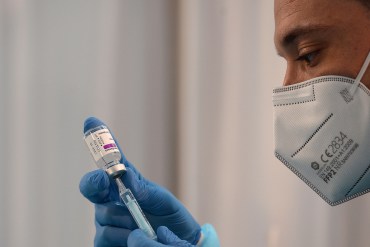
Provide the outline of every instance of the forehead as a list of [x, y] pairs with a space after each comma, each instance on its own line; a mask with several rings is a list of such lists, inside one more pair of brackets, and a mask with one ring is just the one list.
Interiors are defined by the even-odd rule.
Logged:
[[302, 18], [308, 17], [314, 15], [321, 16], [319, 15], [329, 16], [333, 14], [338, 4], [343, 3], [350, 1], [351, 0], [275, 0], [274, 4], [275, 22], [279, 22], [289, 17], [294, 17], [298, 15], [303, 15]]
[[344, 8], [346, 4], [349, 0], [275, 0], [274, 10], [275, 16], [275, 44], [281, 43], [285, 35], [298, 26], [300, 27], [311, 26], [326, 26], [338, 24]]

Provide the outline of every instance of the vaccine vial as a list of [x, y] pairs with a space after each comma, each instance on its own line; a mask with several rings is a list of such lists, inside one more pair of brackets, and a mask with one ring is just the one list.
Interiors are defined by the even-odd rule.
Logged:
[[84, 134], [84, 139], [90, 151], [97, 166], [105, 171], [109, 176], [113, 178], [117, 178], [121, 176], [126, 170], [125, 165], [120, 162], [121, 154], [108, 128], [104, 125], [99, 125], [85, 131]]

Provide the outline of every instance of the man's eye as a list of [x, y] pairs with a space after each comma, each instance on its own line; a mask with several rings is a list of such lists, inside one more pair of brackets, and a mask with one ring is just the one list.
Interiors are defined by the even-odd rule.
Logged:
[[305, 62], [307, 66], [314, 66], [315, 64], [315, 59], [317, 55], [318, 51], [314, 51], [316, 52], [311, 52], [300, 56], [296, 59], [299, 61], [303, 61]]

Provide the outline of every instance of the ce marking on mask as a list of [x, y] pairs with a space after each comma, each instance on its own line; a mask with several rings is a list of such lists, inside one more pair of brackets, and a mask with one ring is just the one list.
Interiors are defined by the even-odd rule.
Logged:
[[340, 133], [332, 139], [330, 143], [320, 156], [319, 161], [315, 161], [311, 162], [312, 169], [316, 170], [318, 175], [325, 183], [329, 183], [359, 146], [357, 142], [356, 144], [352, 139], [347, 137], [347, 135], [342, 132], [338, 132]]

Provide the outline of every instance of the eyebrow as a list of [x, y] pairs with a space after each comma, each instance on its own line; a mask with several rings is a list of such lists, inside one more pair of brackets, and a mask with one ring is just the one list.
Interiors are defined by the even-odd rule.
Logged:
[[[330, 27], [327, 25], [320, 25], [318, 24], [314, 25], [310, 24], [312, 25], [303, 25], [297, 26], [288, 31], [283, 37], [280, 41], [283, 47], [287, 47], [292, 45], [298, 38], [304, 35], [312, 33], [327, 31]], [[277, 54], [280, 56], [283, 56], [278, 52], [277, 50]]]

